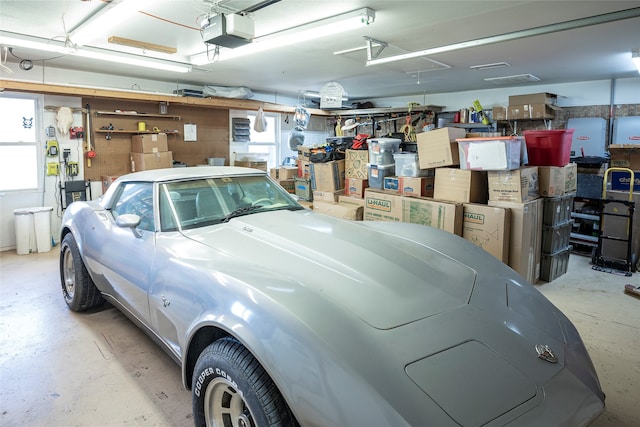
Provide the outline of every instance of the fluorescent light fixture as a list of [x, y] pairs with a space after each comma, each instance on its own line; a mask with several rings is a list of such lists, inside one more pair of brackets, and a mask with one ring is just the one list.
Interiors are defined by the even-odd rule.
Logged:
[[375, 10], [368, 8], [363, 8], [342, 14], [315, 21], [267, 35], [255, 38], [251, 44], [233, 49], [225, 49], [220, 51], [219, 57], [215, 59], [209, 58], [207, 51], [190, 57], [191, 63], [195, 65], [204, 65], [215, 61], [221, 61], [253, 54], [281, 47], [287, 46], [338, 34], [355, 29], [361, 26], [369, 25], [375, 21]]
[[477, 71], [491, 69], [497, 68], [508, 67], [511, 65], [505, 62], [496, 62], [498, 63], [494, 63], [475, 65], [469, 67], [469, 68]]
[[79, 56], [96, 60], [112, 62], [149, 68], [174, 72], [190, 72], [192, 69], [191, 65], [145, 57], [143, 58], [134, 55], [126, 54], [121, 54], [111, 51], [92, 48], [80, 48], [74, 49], [70, 46], [62, 42], [53, 40], [47, 40], [10, 33], [0, 32], [0, 45], [16, 47], [20, 47], [67, 55]]
[[148, 4], [151, 0], [112, 0], [87, 19], [74, 28], [69, 34], [69, 37], [75, 45], [82, 46], [91, 40], [106, 33], [116, 25], [120, 24]]
[[632, 59], [639, 73], [640, 73], [640, 49], [636, 49], [632, 50]]
[[507, 76], [499, 77], [485, 78], [484, 81], [490, 82], [496, 85], [503, 85], [514, 84], [536, 82], [541, 80], [537, 77], [531, 74], [520, 74], [518, 75]]

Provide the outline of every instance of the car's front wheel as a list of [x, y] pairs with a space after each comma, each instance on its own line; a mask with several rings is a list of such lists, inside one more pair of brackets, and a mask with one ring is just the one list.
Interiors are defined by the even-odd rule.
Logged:
[[297, 425], [284, 399], [273, 382], [259, 363], [247, 349], [235, 339], [228, 337], [217, 340], [203, 351], [196, 362], [192, 381], [193, 411], [196, 426], [221, 427], [288, 427]]
[[71, 310], [79, 312], [84, 311], [98, 306], [104, 303], [104, 299], [91, 279], [80, 255], [80, 252], [76, 241], [72, 234], [68, 233], [62, 240], [60, 252], [60, 275], [63, 295], [66, 303]]

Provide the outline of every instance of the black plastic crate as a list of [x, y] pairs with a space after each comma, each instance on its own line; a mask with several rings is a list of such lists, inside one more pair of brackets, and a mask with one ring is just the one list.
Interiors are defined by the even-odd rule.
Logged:
[[553, 254], [541, 254], [541, 263], [540, 280], [550, 282], [563, 275], [567, 272], [568, 269], [571, 246], [568, 246]]
[[557, 225], [542, 225], [542, 253], [549, 254], [555, 253], [569, 245], [569, 241], [571, 238], [571, 229], [573, 225], [573, 221], [567, 221], [563, 224]]
[[545, 197], [543, 207], [543, 225], [549, 226], [553, 226], [565, 223], [571, 219], [571, 214], [573, 207], [574, 195], [565, 195], [567, 196], [555, 197]]
[[570, 242], [573, 221], [566, 221], [565, 223], [554, 226], [543, 226], [542, 237], [542, 253], [548, 254], [552, 254], [557, 252], [568, 246]]

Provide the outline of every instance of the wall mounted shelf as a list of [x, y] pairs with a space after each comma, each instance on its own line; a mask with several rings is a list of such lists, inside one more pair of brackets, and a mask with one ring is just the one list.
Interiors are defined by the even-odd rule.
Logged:
[[162, 131], [158, 132], [150, 131], [126, 130], [116, 130], [100, 129], [96, 129], [95, 131], [96, 133], [117, 134], [156, 134], [160, 133], [171, 134], [177, 134], [180, 132], [176, 131]]
[[145, 118], [162, 118], [176, 120], [181, 120], [181, 116], [168, 115], [164, 114], [154, 114], [146, 113], [128, 112], [106, 111], [95, 111], [96, 116], [111, 116], [126, 117], [130, 117], [138, 119]]

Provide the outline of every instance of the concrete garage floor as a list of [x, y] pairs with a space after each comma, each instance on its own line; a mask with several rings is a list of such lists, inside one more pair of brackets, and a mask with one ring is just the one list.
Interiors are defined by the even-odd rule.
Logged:
[[[190, 393], [182, 388], [180, 369], [172, 360], [115, 308], [108, 305], [92, 312], [77, 314], [68, 310], [61, 295], [58, 268], [58, 247], [54, 247], [50, 252], [17, 256], [14, 250], [0, 253], [0, 426], [192, 426]], [[548, 284], [540, 284], [536, 287], [567, 315], [577, 326], [590, 352], [607, 398], [607, 411], [591, 425], [596, 427], [609, 426], [623, 427], [640, 425], [639, 395], [640, 385], [640, 300], [622, 293], [625, 283], [640, 284], [640, 272], [630, 278], [591, 270], [588, 258], [571, 254], [568, 273]]]

